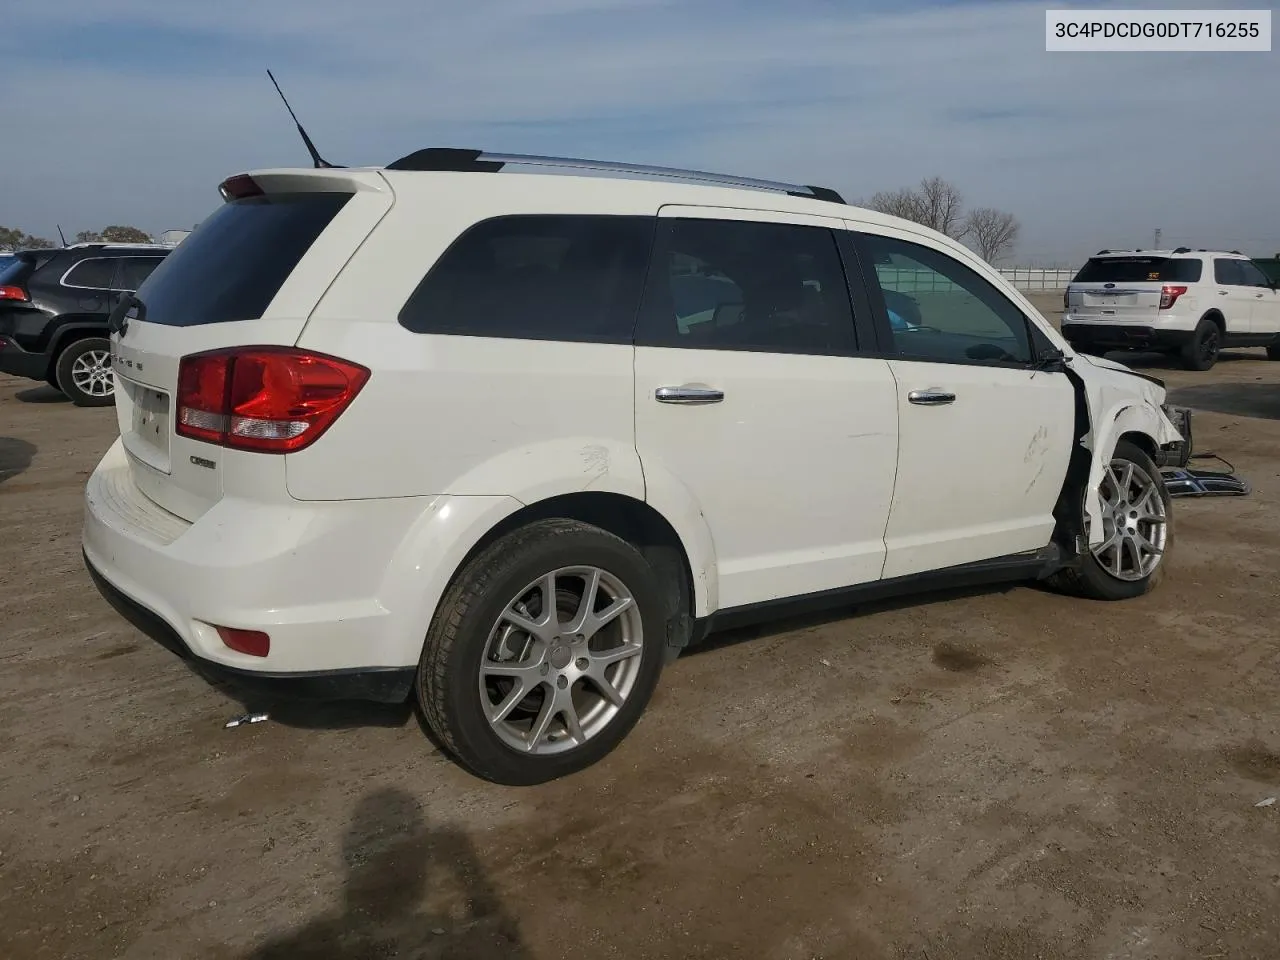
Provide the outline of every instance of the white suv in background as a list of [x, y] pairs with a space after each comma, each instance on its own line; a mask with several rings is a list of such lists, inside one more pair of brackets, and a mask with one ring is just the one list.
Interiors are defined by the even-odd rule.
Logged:
[[1235, 251], [1227, 253], [1181, 247], [1171, 251], [1100, 251], [1081, 268], [1065, 293], [1062, 333], [1077, 350], [1096, 352], [1125, 349], [1161, 351], [1179, 355], [1188, 369], [1205, 371], [1214, 365], [1222, 347], [1266, 347], [1270, 359], [1280, 359], [1280, 287], [1248, 258]]
[[87, 483], [83, 554], [100, 591], [125, 615], [204, 671], [317, 695], [395, 701], [416, 695], [438, 739], [476, 774], [520, 785], [562, 776], [604, 757], [639, 719], [665, 663], [711, 630], [803, 606], [821, 608], [952, 585], [1043, 578], [1093, 598], [1135, 598], [1157, 583], [1173, 540], [1161, 463], [1185, 463], [1191, 449], [1187, 412], [1165, 407], [1163, 385], [1112, 362], [1075, 355], [1020, 293], [966, 248], [918, 225], [846, 205], [830, 190], [655, 168], [426, 149], [381, 168], [267, 170], [225, 181], [224, 201], [111, 319], [120, 434]]

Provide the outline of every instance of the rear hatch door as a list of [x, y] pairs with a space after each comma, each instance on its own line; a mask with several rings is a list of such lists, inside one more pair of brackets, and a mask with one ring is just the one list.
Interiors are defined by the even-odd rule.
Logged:
[[[146, 496], [175, 515], [193, 522], [225, 494], [253, 495], [263, 491], [236, 489], [262, 477], [264, 455], [225, 449], [174, 433], [179, 362], [185, 356], [213, 349], [255, 345], [294, 346], [312, 310], [337, 274], [392, 205], [393, 195], [385, 179], [375, 171], [272, 171], [232, 178], [222, 185], [226, 202], [176, 248], [113, 317], [112, 350], [118, 423], [134, 482]], [[284, 495], [282, 464], [278, 494]]]
[[1197, 260], [1135, 254], [1131, 256], [1092, 257], [1079, 272], [1067, 289], [1067, 309], [1071, 318], [1124, 323], [1153, 323], [1159, 312], [1162, 292], [1165, 283], [1178, 283], [1190, 265], [1200, 266]]

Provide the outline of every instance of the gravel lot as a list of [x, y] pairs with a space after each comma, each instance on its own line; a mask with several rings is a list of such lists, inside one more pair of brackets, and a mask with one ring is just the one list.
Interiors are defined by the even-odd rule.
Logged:
[[1176, 502], [1178, 548], [1162, 590], [1130, 604], [1088, 604], [1027, 587], [934, 597], [726, 636], [671, 665], [644, 720], [617, 753], [585, 774], [537, 789], [500, 789], [471, 778], [433, 750], [408, 708], [274, 706], [270, 723], [223, 730], [242, 706], [125, 624], [96, 595], [80, 563], [82, 484], [115, 435], [114, 411], [75, 409], [46, 386], [0, 377], [0, 958], [35, 958], [742, 957], [776, 960], [823, 958], [1275, 958], [1280, 950], [1280, 805], [1254, 806], [1280, 792], [1280, 623], [1275, 614], [1280, 545], [1280, 365], [1240, 350], [1206, 375], [1150, 367], [1198, 409], [1196, 446], [1227, 456], [1256, 487], [1251, 498]]

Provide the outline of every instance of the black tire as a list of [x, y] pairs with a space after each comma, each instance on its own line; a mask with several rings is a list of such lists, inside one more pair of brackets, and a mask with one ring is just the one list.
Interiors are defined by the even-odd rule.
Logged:
[[[430, 729], [449, 752], [466, 767], [485, 780], [510, 785], [529, 785], [549, 781], [579, 771], [599, 761], [621, 742], [637, 722], [655, 688], [666, 659], [666, 602], [654, 571], [634, 546], [602, 529], [571, 520], [553, 519], [533, 523], [502, 537], [481, 552], [459, 572], [443, 596], [427, 634], [417, 677], [417, 695]], [[485, 715], [479, 678], [498, 619], [521, 592], [550, 572], [572, 566], [593, 566], [620, 580], [633, 597], [641, 630], [639, 659], [628, 696], [609, 721], [578, 746], [547, 755], [528, 754], [505, 742]], [[553, 695], [549, 685], [536, 687], [535, 699]], [[564, 716], [553, 717], [567, 729]]]
[[1280, 360], [1280, 343], [1266, 347], [1268, 360]]
[[91, 337], [75, 341], [67, 346], [58, 357], [54, 369], [54, 378], [57, 388], [75, 404], [82, 407], [93, 407], [108, 406], [114, 404], [114, 382], [109, 380], [108, 391], [104, 394], [96, 394], [81, 388], [76, 381], [76, 362], [95, 353], [110, 355], [110, 341], [104, 338]]
[[1191, 339], [1181, 350], [1182, 363], [1187, 369], [1197, 371], [1207, 371], [1215, 365], [1218, 359], [1222, 343], [1222, 330], [1214, 320], [1202, 317]]
[[[1076, 559], [1076, 564], [1055, 573], [1050, 579], [1050, 584], [1063, 592], [1091, 599], [1109, 601], [1131, 599], [1145, 594], [1156, 588], [1163, 578], [1174, 543], [1171, 500], [1162, 476], [1149, 455], [1136, 445], [1126, 440], [1121, 440], [1116, 446], [1111, 463], [1130, 463], [1141, 469], [1153, 480], [1164, 508], [1165, 526], [1165, 539], [1162, 556], [1152, 572], [1141, 579], [1131, 580], [1120, 579], [1107, 572], [1086, 544], [1086, 553]], [[1084, 504], [1082, 495], [1078, 508], [1077, 523], [1080, 530], [1084, 529]]]

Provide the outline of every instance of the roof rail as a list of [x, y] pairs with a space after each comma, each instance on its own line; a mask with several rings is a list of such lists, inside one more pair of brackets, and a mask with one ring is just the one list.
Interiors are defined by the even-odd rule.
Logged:
[[477, 172], [499, 172], [507, 164], [516, 165], [567, 168], [607, 173], [648, 175], [700, 181], [725, 185], [778, 192], [844, 204], [844, 199], [833, 189], [817, 186], [792, 184], [709, 172], [640, 164], [531, 155], [488, 153], [480, 150], [448, 148], [426, 148], [404, 156], [387, 165], [386, 169], [393, 170]]
[[1184, 246], [1180, 246], [1173, 250], [1173, 254], [1182, 254], [1191, 252], [1191, 248]]
[[1099, 251], [1095, 256], [1098, 256], [1110, 254], [1112, 251], [1108, 249], [1104, 249]]

